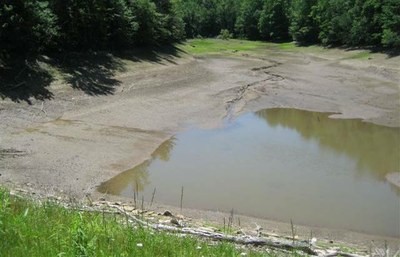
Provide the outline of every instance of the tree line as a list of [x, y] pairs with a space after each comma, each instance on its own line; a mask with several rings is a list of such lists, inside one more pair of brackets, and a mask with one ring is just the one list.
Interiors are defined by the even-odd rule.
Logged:
[[175, 3], [168, 0], [3, 0], [0, 4], [0, 52], [3, 56], [17, 53], [32, 54], [45, 51], [62, 51], [67, 50], [72, 51], [125, 49], [133, 46], [142, 45], [165, 44], [184, 39], [184, 23], [177, 11]]
[[160, 45], [179, 41], [188, 37], [213, 37], [219, 35], [222, 31], [238, 38], [279, 41], [294, 40], [300, 44], [310, 44], [319, 43], [325, 45], [372, 46], [396, 48], [400, 47], [400, 0], [3, 0], [0, 4], [0, 58], [4, 59], [15, 54], [26, 55], [48, 51], [62, 51], [109, 50], [124, 49], [140, 45]]
[[254, 40], [271, 40], [275, 41], [294, 40], [300, 44], [319, 44], [335, 46], [343, 45], [352, 46], [400, 47], [400, 0], [178, 0], [178, 9], [185, 24], [186, 35], [190, 37], [203, 36], [216, 36], [222, 29], [230, 31], [235, 37], [246, 38]]

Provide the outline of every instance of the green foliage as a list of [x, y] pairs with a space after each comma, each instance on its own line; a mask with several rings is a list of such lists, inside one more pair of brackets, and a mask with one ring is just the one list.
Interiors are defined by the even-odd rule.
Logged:
[[378, 0], [368, 0], [366, 1], [356, 0], [353, 7], [350, 11], [352, 20], [353, 20], [346, 43], [349, 45], [378, 45], [380, 41], [381, 33], [381, 28], [382, 26], [380, 16], [382, 12], [382, 1]]
[[60, 47], [72, 50], [99, 49], [103, 49], [115, 47], [120, 47], [133, 45], [135, 39], [137, 34], [139, 23], [135, 16], [133, 7], [128, 1], [122, 0], [111, 1], [101, 0], [86, 1], [72, 0], [51, 0], [51, 6], [59, 19], [59, 25], [61, 28], [61, 36]]
[[383, 30], [382, 35], [382, 45], [389, 47], [395, 47], [400, 48], [400, 4], [398, 0], [385, 0], [383, 6], [382, 21], [383, 25], [382, 26]]
[[[179, 237], [164, 233], [151, 231], [141, 227], [133, 228], [131, 224], [126, 224], [125, 218], [119, 216], [93, 212], [93, 213], [77, 211], [63, 208], [52, 202], [46, 202], [42, 204], [37, 204], [27, 200], [10, 196], [7, 191], [0, 189], [0, 256], [5, 257], [11, 256], [15, 257], [22, 256], [72, 256], [76, 257], [103, 256], [212, 256], [239, 256], [241, 251], [237, 250], [234, 245], [226, 243], [211, 245], [206, 242], [190, 237]], [[262, 256], [261, 253], [249, 251], [247, 256]]]
[[181, 1], [177, 1], [177, 8], [180, 15], [181, 16], [184, 23], [185, 33], [188, 37], [192, 38], [199, 34], [202, 21], [202, 17], [201, 15], [202, 11], [200, 6], [196, 1], [190, 0], [179, 0]]
[[312, 15], [312, 9], [316, 4], [317, 0], [292, 0], [290, 11], [290, 21], [291, 19], [289, 30], [292, 38], [300, 44], [306, 44], [313, 43], [317, 42], [318, 38], [318, 27], [314, 18]]
[[220, 0], [215, 3], [217, 3], [216, 8], [216, 22], [218, 29], [225, 29], [231, 32], [233, 32], [235, 28], [235, 25], [239, 10], [240, 2], [240, 0]]
[[351, 28], [352, 19], [348, 10], [352, 9], [350, 1], [346, 0], [319, 0], [314, 10], [314, 16], [316, 20], [319, 25], [319, 38], [323, 45], [339, 45], [345, 42], [347, 38], [348, 32]]
[[222, 30], [228, 30], [236, 37], [254, 40], [286, 40], [291, 37], [300, 44], [321, 43], [325, 45], [374, 46], [392, 48], [400, 48], [400, 0], [201, 0], [93, 0], [89, 1], [73, 0], [5, 0], [0, 3], [0, 68], [6, 65], [15, 55], [22, 59], [41, 53], [71, 51], [123, 50], [139, 45], [161, 45], [180, 41], [188, 37], [214, 37], [219, 35]]
[[24, 55], [37, 52], [53, 46], [58, 36], [58, 27], [56, 23], [57, 19], [49, 7], [48, 1], [30, 0], [7, 0], [0, 3], [0, 57], [5, 58], [9, 55], [22, 54]]
[[219, 36], [218, 36], [220, 39], [227, 40], [231, 39], [233, 36], [229, 31], [229, 30], [226, 29], [222, 29], [220, 32]]
[[160, 44], [178, 41], [184, 38], [184, 25], [182, 19], [179, 15], [175, 2], [168, 0], [159, 0], [155, 1], [147, 0], [117, 0], [113, 1], [105, 0], [82, 1], [78, 0], [19, 0], [13, 1], [7, 0], [0, 4], [0, 26], [1, 50], [3, 55], [15, 52], [42, 52], [50, 50], [70, 50], [77, 51], [127, 48], [140, 44]]
[[176, 3], [177, 8], [185, 24], [185, 28], [186, 34], [189, 38], [193, 38], [199, 35], [209, 37], [217, 36], [222, 29], [227, 29], [230, 31], [234, 31], [240, 0], [206, 0], [202, 1], [194, 0], [177, 0]]
[[236, 23], [236, 32], [239, 37], [247, 38], [252, 40], [259, 39], [260, 35], [258, 27], [258, 24], [263, 6], [263, 0], [243, 0], [241, 4], [239, 12]]
[[260, 17], [258, 25], [259, 27], [260, 35], [263, 39], [272, 40], [285, 40], [289, 38], [289, 33], [288, 29], [289, 25], [289, 5], [288, 0], [265, 0], [263, 8]]

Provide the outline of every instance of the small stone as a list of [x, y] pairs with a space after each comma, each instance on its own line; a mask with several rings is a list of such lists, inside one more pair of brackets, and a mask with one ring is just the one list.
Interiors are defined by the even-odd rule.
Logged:
[[315, 245], [317, 241], [317, 238], [313, 237], [310, 242], [311, 242], [312, 245]]
[[158, 223], [164, 224], [172, 222], [170, 221], [172, 220], [168, 220], [163, 219], [158, 221], [160, 222]]
[[107, 200], [103, 197], [99, 198], [99, 201], [105, 201]]
[[131, 212], [136, 209], [132, 206], [125, 206], [123, 207], [125, 211], [130, 212]]
[[161, 215], [166, 216], [170, 217], [174, 215], [169, 211], [168, 210], [164, 211], [165, 212]]
[[180, 227], [181, 225], [179, 221], [175, 218], [172, 218], [170, 221], [170, 223]]
[[185, 217], [183, 215], [179, 214], [175, 216], [177, 217], [176, 218], [183, 220]]
[[199, 227], [199, 231], [200, 230], [208, 232], [212, 232], [216, 231], [216, 229], [211, 227]]
[[175, 219], [177, 218], [172, 218], [171, 221], [172, 224], [174, 224], [179, 227], [185, 227], [185, 223], [181, 220]]
[[197, 250], [201, 250], [203, 248], [201, 246], [197, 246], [196, 248]]
[[140, 247], [140, 248], [144, 246], [142, 245], [144, 244], [140, 243], [135, 244], [138, 246], [136, 247]]
[[239, 255], [243, 256], [247, 256], [247, 253], [243, 252]]

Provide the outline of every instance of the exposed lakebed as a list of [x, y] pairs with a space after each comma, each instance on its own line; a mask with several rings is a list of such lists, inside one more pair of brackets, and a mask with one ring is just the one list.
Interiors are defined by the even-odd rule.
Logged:
[[269, 109], [243, 115], [233, 121], [226, 122], [223, 127], [209, 130], [191, 129], [179, 134], [162, 144], [153, 154], [151, 159], [133, 168], [122, 173], [101, 185], [98, 191], [132, 198], [136, 189], [149, 202], [156, 187], [155, 202], [179, 206], [181, 195], [181, 188], [184, 187], [183, 207], [227, 211], [234, 209], [236, 213], [288, 222], [292, 219], [297, 224], [343, 229], [389, 236], [400, 236], [400, 190], [386, 181], [386, 174], [400, 171], [400, 129], [380, 126], [358, 120], [330, 119], [330, 114], [311, 112], [293, 109]]

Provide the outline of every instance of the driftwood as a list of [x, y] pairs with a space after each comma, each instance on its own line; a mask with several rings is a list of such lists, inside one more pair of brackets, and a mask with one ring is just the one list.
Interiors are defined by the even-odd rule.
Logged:
[[334, 257], [338, 256], [343, 257], [364, 257], [364, 256], [356, 254], [347, 253], [339, 251], [335, 251], [335, 252], [328, 254], [322, 256], [325, 257]]
[[241, 235], [237, 236], [214, 232], [205, 229], [199, 228], [179, 227], [162, 224], [156, 224], [150, 223], [141, 219], [136, 216], [131, 214], [118, 206], [108, 206], [117, 209], [120, 214], [125, 215], [127, 219], [149, 228], [156, 230], [166, 231], [167, 232], [181, 234], [188, 234], [210, 239], [220, 241], [231, 242], [237, 244], [259, 246], [265, 246], [281, 250], [301, 251], [309, 255], [324, 257], [334, 257], [338, 256], [345, 257], [364, 257], [366, 256], [338, 251], [327, 253], [319, 252], [313, 249], [313, 247], [306, 241], [297, 241], [293, 242], [293, 240], [284, 238], [269, 239], [257, 236]]
[[23, 152], [0, 152], [0, 155], [6, 155], [17, 156], [21, 156], [26, 154]]
[[44, 107], [44, 101], [43, 100], [41, 106], [41, 110], [47, 117], [47, 113]]
[[0, 157], [5, 156], [12, 156], [10, 157], [22, 156], [26, 154], [26, 152], [16, 150], [12, 149], [0, 149]]
[[318, 255], [317, 252], [312, 249], [307, 242], [292, 242], [291, 240], [283, 239], [275, 239], [275, 240], [252, 236], [246, 235], [235, 236], [216, 232], [212, 232], [204, 229], [196, 228], [183, 227], [183, 228], [161, 224], [153, 224], [140, 219], [135, 216], [130, 214], [123, 209], [117, 206], [111, 206], [117, 209], [120, 213], [124, 215], [128, 218], [141, 225], [155, 230], [160, 230], [172, 233], [185, 234], [195, 235], [200, 237], [207, 238], [214, 240], [232, 242], [238, 244], [260, 246], [266, 246], [279, 249], [294, 250], [298, 250], [311, 255]]

